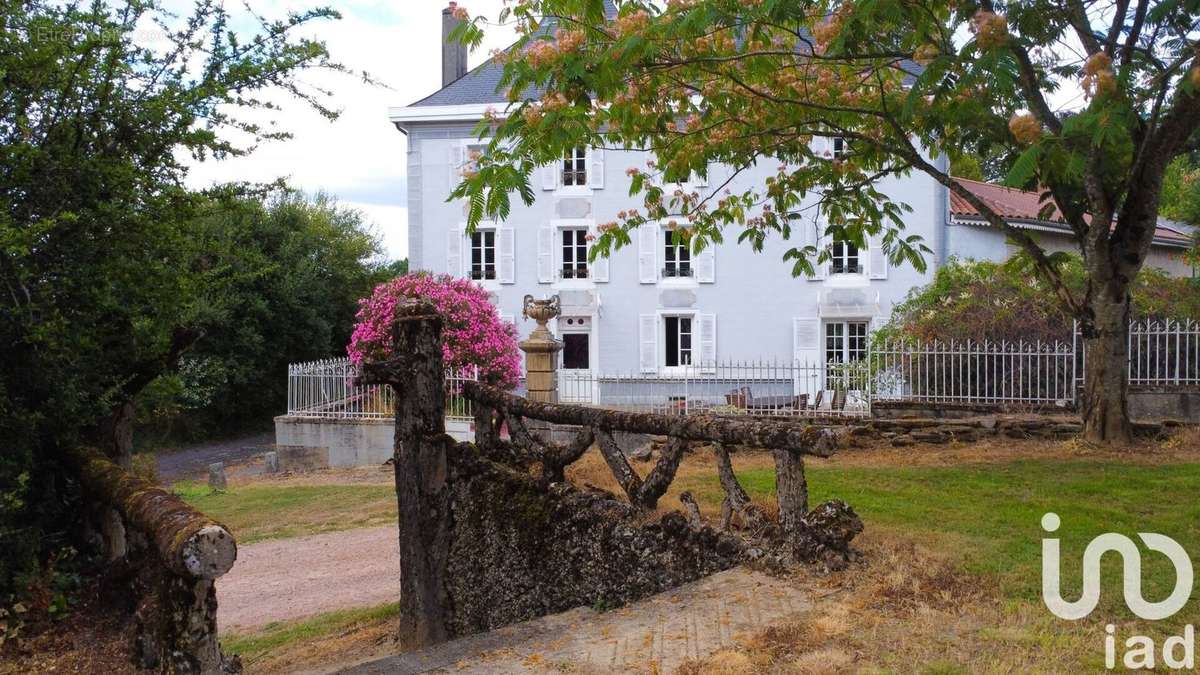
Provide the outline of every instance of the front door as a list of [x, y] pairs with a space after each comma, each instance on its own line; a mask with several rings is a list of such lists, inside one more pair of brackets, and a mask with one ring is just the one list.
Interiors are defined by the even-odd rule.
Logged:
[[558, 318], [558, 325], [563, 345], [560, 358], [559, 383], [559, 400], [568, 403], [594, 403], [596, 386], [593, 375], [592, 318], [587, 316], [569, 316]]

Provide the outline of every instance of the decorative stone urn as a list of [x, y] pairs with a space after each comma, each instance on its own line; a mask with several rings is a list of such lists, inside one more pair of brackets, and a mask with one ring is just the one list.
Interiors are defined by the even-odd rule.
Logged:
[[527, 395], [530, 400], [545, 402], [557, 402], [557, 387], [556, 368], [557, 354], [563, 347], [562, 342], [556, 339], [546, 326], [547, 322], [560, 314], [559, 299], [557, 295], [547, 299], [535, 300], [532, 295], [525, 295], [522, 316], [536, 320], [537, 325], [526, 340], [519, 343], [520, 349], [525, 353], [526, 363], [526, 381]]

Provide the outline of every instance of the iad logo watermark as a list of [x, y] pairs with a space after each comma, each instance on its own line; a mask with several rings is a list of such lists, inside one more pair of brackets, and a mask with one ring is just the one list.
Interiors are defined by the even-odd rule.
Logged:
[[[1176, 581], [1172, 594], [1160, 601], [1150, 603], [1142, 596], [1141, 551], [1133, 540], [1121, 534], [1105, 533], [1093, 539], [1085, 549], [1083, 558], [1082, 593], [1077, 601], [1067, 601], [1062, 597], [1060, 583], [1061, 550], [1059, 538], [1042, 538], [1043, 574], [1042, 595], [1046, 607], [1057, 617], [1068, 620], [1077, 620], [1088, 616], [1098, 605], [1101, 593], [1101, 559], [1105, 553], [1116, 552], [1121, 556], [1123, 571], [1123, 594], [1126, 605], [1137, 616], [1145, 620], [1160, 620], [1172, 616], [1184, 607], [1190, 597], [1194, 580], [1193, 566], [1187, 552], [1172, 538], [1157, 533], [1137, 533], [1147, 549], [1165, 555], [1174, 566]], [[1166, 638], [1161, 648], [1162, 664], [1171, 669], [1194, 668], [1195, 648], [1194, 627], [1188, 624], [1183, 635]], [[1134, 635], [1126, 639], [1123, 666], [1130, 669], [1151, 669], [1155, 667], [1156, 651], [1154, 640], [1150, 637]], [[1115, 627], [1111, 623], [1106, 627], [1105, 650], [1107, 668], [1115, 669], [1117, 657]], [[1045, 513], [1041, 522], [1043, 529], [1050, 533], [1056, 532], [1062, 523], [1055, 513]]]

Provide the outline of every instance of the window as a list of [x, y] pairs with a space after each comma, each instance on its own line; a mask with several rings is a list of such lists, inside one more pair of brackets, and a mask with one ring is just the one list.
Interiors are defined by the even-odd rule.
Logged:
[[589, 366], [589, 333], [571, 333], [563, 333], [562, 368], [566, 370], [587, 370]]
[[575, 147], [566, 151], [563, 162], [562, 186], [587, 186], [587, 153], [585, 147]]
[[467, 178], [472, 177], [478, 170], [478, 163], [487, 146], [482, 144], [474, 144], [466, 146], [464, 161], [461, 174]]
[[663, 276], [667, 278], [684, 277], [692, 277], [690, 250], [685, 242], [675, 243], [672, 229], [665, 230], [665, 243]]
[[477, 230], [471, 234], [471, 259], [470, 278], [474, 280], [490, 280], [496, 278], [496, 257], [495, 230]]
[[693, 363], [692, 356], [692, 318], [688, 316], [668, 316], [664, 318], [665, 340], [665, 365], [669, 367], [689, 366]]
[[859, 274], [863, 271], [860, 262], [859, 251], [855, 245], [844, 241], [834, 241], [832, 245], [831, 274]]
[[830, 139], [831, 153], [833, 158], [839, 158], [844, 157], [847, 153], [848, 148], [845, 139], [841, 137], [835, 137]]
[[850, 363], [863, 360], [867, 353], [868, 322], [830, 322], [825, 325], [825, 347], [827, 363]]
[[561, 279], [588, 279], [588, 253], [587, 230], [582, 228], [561, 229]]

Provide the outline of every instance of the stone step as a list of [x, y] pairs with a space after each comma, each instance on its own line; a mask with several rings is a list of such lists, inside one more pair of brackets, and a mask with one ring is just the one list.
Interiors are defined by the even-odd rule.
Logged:
[[341, 672], [355, 675], [398, 674], [437, 672], [470, 673], [543, 673], [560, 665], [575, 673], [648, 672], [672, 672], [687, 658], [698, 658], [734, 644], [739, 636], [752, 634], [765, 626], [809, 609], [812, 605], [804, 592], [792, 583], [758, 572], [738, 567], [616, 609], [602, 612], [581, 608], [458, 639], [443, 644], [355, 666]]

